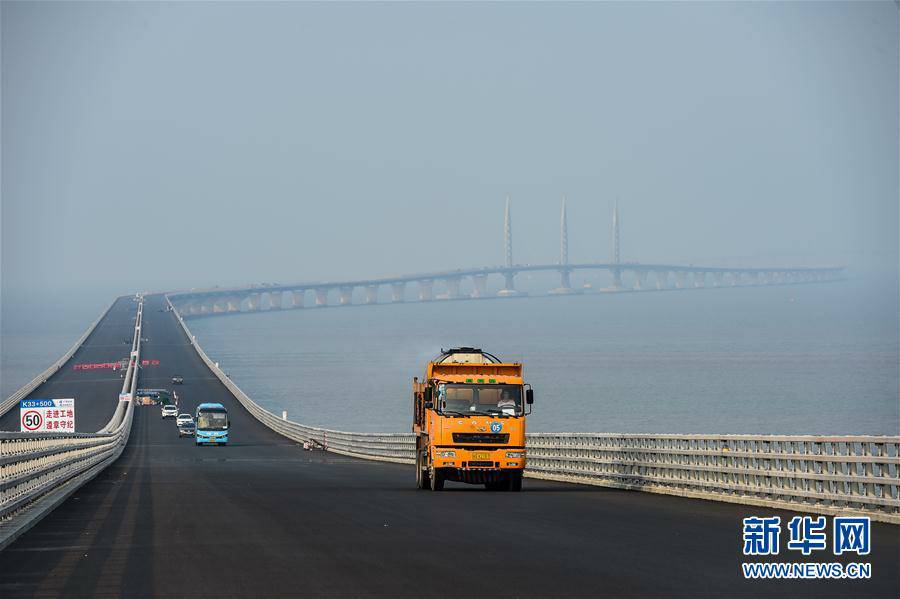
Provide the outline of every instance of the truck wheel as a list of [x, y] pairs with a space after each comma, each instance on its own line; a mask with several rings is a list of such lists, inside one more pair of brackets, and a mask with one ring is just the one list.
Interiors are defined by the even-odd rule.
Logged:
[[424, 468], [425, 460], [422, 452], [418, 452], [416, 456], [416, 487], [421, 490], [427, 489], [430, 487], [430, 483], [428, 474], [428, 470]]
[[442, 491], [444, 487], [444, 476], [443, 472], [439, 469], [435, 469], [430, 472], [430, 489], [433, 491]]
[[521, 472], [518, 472], [511, 475], [509, 482], [509, 490], [514, 492], [518, 492], [522, 491], [523, 485], [523, 477]]

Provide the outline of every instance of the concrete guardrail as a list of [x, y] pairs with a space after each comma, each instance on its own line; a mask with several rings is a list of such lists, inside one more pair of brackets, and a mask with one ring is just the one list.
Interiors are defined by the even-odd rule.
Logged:
[[[666, 434], [536, 433], [527, 434], [527, 476], [536, 478], [826, 514], [868, 515], [874, 520], [900, 524], [900, 436], [822, 436]], [[311, 443], [336, 453], [372, 460], [414, 464], [415, 440], [413, 433], [357, 433], [313, 427], [283, 419], [255, 403], [209, 358], [170, 301], [168, 305], [202, 360], [246, 409], [268, 428], [298, 443]]]
[[[80, 487], [117, 459], [124, 449], [130, 435], [134, 405], [134, 401], [119, 401], [112, 417], [105, 427], [96, 433], [40, 433], [0, 432], [0, 551], [29, 529]], [[131, 355], [121, 393], [130, 393], [133, 398], [137, 387], [140, 358], [140, 334], [143, 305], [142, 300], [138, 305]], [[95, 323], [81, 341], [87, 337]]]

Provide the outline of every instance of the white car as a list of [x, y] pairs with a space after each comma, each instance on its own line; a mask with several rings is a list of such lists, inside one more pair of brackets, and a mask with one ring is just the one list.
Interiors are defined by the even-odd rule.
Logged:
[[176, 421], [179, 434], [179, 438], [186, 436], [194, 436], [196, 428], [194, 421], [190, 414], [179, 414]]
[[177, 417], [178, 413], [177, 406], [173, 405], [165, 405], [162, 407], [161, 414], [163, 419], [171, 417]]

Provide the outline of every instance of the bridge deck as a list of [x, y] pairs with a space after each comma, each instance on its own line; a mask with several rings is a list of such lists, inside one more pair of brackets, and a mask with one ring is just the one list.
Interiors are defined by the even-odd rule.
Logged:
[[[72, 357], [56, 374], [29, 394], [28, 398], [76, 398], [76, 431], [81, 432], [96, 432], [106, 424], [114, 411], [122, 385], [124, 371], [105, 368], [74, 370], [75, 365], [90, 364], [107, 364], [128, 358], [131, 348], [137, 304], [128, 296], [117, 300], [94, 330]], [[0, 418], [0, 431], [20, 431], [19, 409], [15, 407]]]
[[[320, 452], [306, 452], [267, 429], [245, 412], [194, 353], [170, 312], [160, 312], [162, 298], [148, 297], [144, 313], [144, 358], [160, 360], [160, 366], [143, 370], [141, 386], [165, 386], [175, 372], [185, 376], [181, 408], [186, 412], [202, 401], [220, 401], [229, 408], [233, 419], [232, 443], [226, 447], [196, 448], [191, 439], [179, 439], [173, 420], [162, 421], [156, 408], [138, 408], [131, 439], [123, 457], [0, 555], [0, 596], [185, 596], [194, 595], [275, 597], [292, 596], [652, 596], [899, 596], [900, 535], [896, 526], [874, 524], [871, 556], [837, 561], [872, 561], [873, 579], [866, 581], [750, 582], [741, 578], [741, 518], [751, 514], [780, 514], [785, 521], [790, 512], [566, 484], [527, 480], [524, 493], [488, 493], [480, 488], [451, 484], [444, 494], [416, 491], [411, 467], [357, 460]], [[63, 370], [50, 389], [71, 395], [76, 383]], [[803, 561], [800, 552], [781, 553], [784, 561]], [[110, 330], [117, 329], [118, 312], [110, 314]]]

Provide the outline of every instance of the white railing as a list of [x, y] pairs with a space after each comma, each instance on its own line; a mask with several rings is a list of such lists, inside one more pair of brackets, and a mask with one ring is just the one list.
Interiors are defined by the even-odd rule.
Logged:
[[[70, 494], [118, 458], [128, 441], [133, 417], [133, 401], [119, 401], [112, 417], [105, 427], [96, 433], [36, 433], [0, 432], [0, 549], [4, 548], [32, 526]], [[129, 364], [121, 393], [131, 393], [133, 398], [137, 386], [140, 357], [140, 332], [142, 319], [143, 303], [139, 301]]]
[[[900, 523], [900, 437], [869, 436], [672, 435], [573, 433], [535, 433], [527, 435], [527, 476], [537, 478], [827, 514], [862, 514], [881, 521]], [[368, 459], [413, 464], [415, 460], [415, 436], [411, 433], [390, 434], [346, 432], [308, 426], [280, 418], [252, 401], [207, 355], [170, 302], [174, 314], [199, 356], [235, 397], [257, 419], [276, 432], [294, 441], [313, 444], [333, 452]]]
[[74, 344], [70, 347], [68, 351], [53, 364], [35, 377], [28, 383], [19, 389], [4, 400], [0, 402], [0, 416], [2, 416], [11, 409], [18, 404], [18, 402], [26, 397], [39, 386], [45, 382], [63, 366], [75, 353], [83, 344], [115, 304], [115, 299], [104, 311], [88, 328]]
[[781, 508], [820, 513], [862, 513], [878, 520], [900, 523], [900, 437], [866, 436], [665, 435], [565, 433], [528, 435], [527, 450], [528, 474], [543, 478]]

